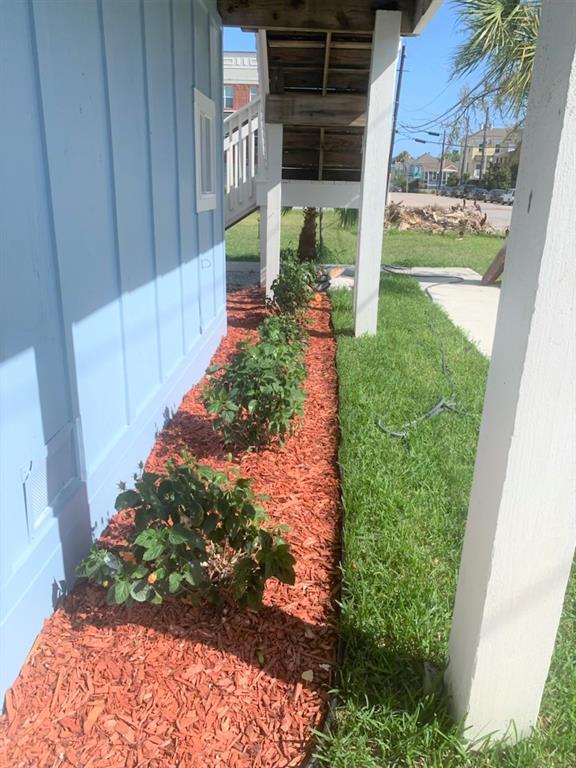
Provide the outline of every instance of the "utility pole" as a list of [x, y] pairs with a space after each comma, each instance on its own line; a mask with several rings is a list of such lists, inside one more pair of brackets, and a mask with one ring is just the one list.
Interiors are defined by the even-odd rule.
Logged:
[[487, 105], [485, 111], [485, 118], [483, 130], [483, 138], [481, 158], [479, 176], [479, 181], [481, 181], [483, 177], [484, 171], [486, 148], [487, 131], [489, 116], [489, 110]]
[[466, 123], [464, 143], [461, 165], [460, 166], [460, 173], [459, 184], [461, 185], [463, 181], [463, 177], [465, 172], [466, 166], [466, 158], [468, 146], [469, 122], [469, 116], [470, 115], [466, 114]]
[[437, 182], [437, 194], [439, 194], [440, 188], [442, 181], [442, 177], [444, 165], [445, 142], [446, 140], [446, 130], [444, 129], [443, 133], [441, 154], [440, 161], [440, 165]]
[[388, 173], [386, 181], [386, 199], [387, 201], [389, 190], [390, 176], [394, 147], [398, 112], [404, 67], [406, 54], [406, 48], [403, 43], [401, 50], [401, 56], [398, 79], [396, 90], [393, 118], [392, 133], [392, 137], [390, 145], [390, 149], [388, 167]]

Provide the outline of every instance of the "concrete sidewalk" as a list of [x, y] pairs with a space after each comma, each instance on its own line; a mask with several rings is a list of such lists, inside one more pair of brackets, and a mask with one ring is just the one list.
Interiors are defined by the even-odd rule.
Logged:
[[[420, 268], [411, 270], [423, 290], [427, 289], [431, 298], [443, 308], [454, 324], [461, 328], [472, 342], [476, 345], [483, 354], [490, 358], [493, 344], [500, 292], [500, 288], [496, 286], [481, 286], [481, 276], [470, 268]], [[430, 279], [416, 276], [425, 274], [434, 276]], [[457, 282], [454, 278], [460, 278]]]
[[256, 261], [251, 262], [231, 261], [226, 261], [226, 274], [227, 280], [226, 285], [228, 292], [242, 288], [247, 288], [258, 287], [260, 283], [260, 263]]
[[[422, 268], [398, 269], [397, 274], [412, 274], [423, 290], [427, 289], [431, 298], [442, 307], [454, 324], [460, 328], [485, 356], [490, 357], [493, 343], [500, 291], [499, 287], [481, 285], [481, 275], [469, 268]], [[331, 282], [334, 288], [341, 287], [352, 288], [354, 283], [354, 266], [347, 266], [342, 274]]]

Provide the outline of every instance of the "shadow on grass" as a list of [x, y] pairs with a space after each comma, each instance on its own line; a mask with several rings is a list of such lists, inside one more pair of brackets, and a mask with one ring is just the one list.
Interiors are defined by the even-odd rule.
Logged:
[[448, 729], [453, 727], [443, 686], [443, 667], [424, 656], [399, 646], [394, 638], [376, 637], [356, 627], [342, 626], [341, 637], [343, 649], [343, 669], [346, 670], [340, 683], [340, 700], [354, 703], [357, 707], [370, 706], [383, 707], [397, 713], [403, 712], [409, 715], [418, 715], [422, 723], [435, 719], [441, 721]]

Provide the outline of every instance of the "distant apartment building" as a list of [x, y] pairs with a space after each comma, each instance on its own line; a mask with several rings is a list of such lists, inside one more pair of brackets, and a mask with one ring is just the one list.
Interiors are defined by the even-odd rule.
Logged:
[[224, 113], [229, 115], [257, 97], [259, 92], [257, 58], [255, 52], [236, 52], [232, 51], [223, 53], [224, 77], [224, 92], [223, 97]]
[[486, 147], [483, 151], [484, 135], [484, 130], [482, 129], [468, 136], [466, 149], [463, 161], [464, 174], [470, 179], [479, 179], [485, 175], [492, 163], [500, 163], [518, 148], [521, 138], [521, 131], [509, 128], [487, 128], [485, 137]]

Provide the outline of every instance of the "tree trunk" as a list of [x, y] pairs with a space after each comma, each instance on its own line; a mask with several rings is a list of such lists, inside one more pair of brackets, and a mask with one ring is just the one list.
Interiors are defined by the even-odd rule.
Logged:
[[298, 251], [298, 256], [301, 261], [315, 261], [316, 257], [316, 236], [318, 209], [313, 207], [306, 207], [304, 210], [304, 219], [299, 238]]

